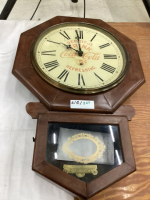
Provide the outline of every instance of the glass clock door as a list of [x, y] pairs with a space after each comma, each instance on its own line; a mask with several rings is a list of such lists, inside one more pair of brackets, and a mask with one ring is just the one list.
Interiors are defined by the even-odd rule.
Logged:
[[123, 157], [119, 131], [118, 125], [94, 124], [85, 124], [63, 123], [49, 123], [48, 128], [47, 140], [46, 157], [46, 161], [51, 164], [55, 166], [69, 174], [87, 183], [111, 170], [119, 165], [123, 164]]

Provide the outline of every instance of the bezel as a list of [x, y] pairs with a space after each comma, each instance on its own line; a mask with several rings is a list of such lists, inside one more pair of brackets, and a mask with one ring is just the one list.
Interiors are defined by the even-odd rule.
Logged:
[[[99, 93], [110, 89], [118, 85], [124, 78], [128, 72], [129, 70], [130, 62], [130, 58], [129, 54], [124, 46], [118, 38], [114, 35], [108, 31], [103, 28], [89, 23], [77, 22], [64, 22], [66, 23], [61, 23], [53, 26], [49, 28], [39, 35], [39, 36], [34, 42], [31, 48], [31, 61], [35, 69], [40, 76], [46, 81], [50, 84], [62, 90], [69, 92], [81, 94], [90, 94]], [[36, 53], [37, 47], [42, 38], [46, 35], [51, 31], [55, 30], [55, 28], [59, 29], [60, 28], [64, 28], [65, 25], [74, 26], [86, 26], [91, 27], [98, 31], [102, 30], [103, 33], [112, 40], [113, 40], [120, 50], [121, 53], [123, 58], [123, 62], [124, 70], [123, 68], [118, 77], [117, 79], [112, 82], [104, 86], [93, 88], [80, 88], [68, 86], [63, 84], [56, 81], [51, 78], [41, 70], [36, 59]], [[114, 41], [116, 40], [119, 44], [119, 45]], [[121, 48], [119, 46], [120, 44]]]

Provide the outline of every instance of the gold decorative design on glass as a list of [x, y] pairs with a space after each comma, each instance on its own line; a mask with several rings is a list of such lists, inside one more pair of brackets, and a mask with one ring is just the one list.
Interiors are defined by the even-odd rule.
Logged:
[[[93, 135], [85, 133], [78, 133], [80, 134], [76, 134], [71, 137], [68, 138], [66, 142], [63, 146], [62, 149], [67, 156], [71, 159], [79, 163], [83, 163], [85, 164], [92, 163], [98, 159], [101, 158], [102, 155], [106, 148], [106, 147], [102, 141], [100, 141], [98, 137], [94, 137]], [[70, 145], [74, 142], [78, 140], [80, 140], [81, 139], [87, 139], [92, 141], [96, 144], [97, 148], [94, 154], [90, 156], [85, 157], [76, 155], [69, 149]]]

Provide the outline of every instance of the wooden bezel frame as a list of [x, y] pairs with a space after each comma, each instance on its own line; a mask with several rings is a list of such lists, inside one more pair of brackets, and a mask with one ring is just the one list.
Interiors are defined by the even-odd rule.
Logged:
[[[35, 142], [34, 155], [33, 160], [32, 169], [45, 177], [49, 179], [70, 192], [73, 196], [77, 196], [82, 198], [87, 199], [93, 196], [102, 190], [114, 183], [136, 170], [131, 140], [129, 130], [127, 117], [123, 116], [106, 115], [94, 114], [69, 113], [55, 112], [48, 112], [50, 113], [39, 114]], [[52, 165], [45, 161], [45, 157], [47, 144], [47, 139], [48, 123], [50, 122], [73, 123], [96, 124], [106, 124], [117, 125], [119, 126], [120, 136], [124, 161], [121, 165], [114, 168], [110, 171], [106, 173], [94, 180], [90, 182], [86, 183], [80, 180]]]
[[[106, 23], [101, 20], [97, 19], [79, 18], [58, 16], [53, 18], [21, 34], [17, 52], [12, 72], [40, 101], [44, 106], [50, 110], [56, 111], [87, 112], [108, 113], [112, 113], [131, 95], [145, 82], [145, 80], [139, 56], [137, 48], [135, 42], [128, 38], [124, 35]], [[130, 68], [127, 74], [121, 83], [120, 83], [115, 87], [107, 91], [101, 93], [93, 94], [76, 94], [64, 91], [57, 88], [51, 85], [45, 81], [42, 77], [38, 75], [33, 66], [31, 61], [30, 52], [32, 46], [35, 40], [41, 33], [50, 27], [61, 23], [65, 23], [68, 22], [80, 22], [89, 23], [103, 28], [110, 32], [118, 38], [122, 43], [125, 47], [131, 58]], [[70, 109], [70, 100], [88, 100], [94, 101], [95, 107], [94, 109]]]

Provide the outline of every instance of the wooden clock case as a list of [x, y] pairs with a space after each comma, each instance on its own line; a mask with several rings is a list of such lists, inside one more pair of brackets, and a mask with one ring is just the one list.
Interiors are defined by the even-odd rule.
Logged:
[[[108, 113], [112, 113], [133, 93], [145, 82], [144, 76], [138, 52], [135, 42], [128, 38], [124, 35], [104, 22], [98, 19], [94, 19], [67, 17], [57, 16], [21, 34], [17, 52], [12, 72], [40, 101], [48, 110], [55, 111], [87, 112]], [[124, 45], [130, 55], [131, 60], [130, 67], [129, 71], [124, 80], [115, 87], [107, 91], [100, 93], [89, 95], [85, 95], [69, 93], [54, 87], [41, 78], [38, 74], [33, 67], [31, 62], [30, 53], [31, 47], [36, 38], [44, 31], [48, 28], [54, 25], [65, 22], [81, 22], [90, 23], [103, 28], [115, 35]], [[88, 109], [70, 109], [70, 100], [89, 100], [94, 101], [95, 108], [90, 110]]]
[[[21, 34], [17, 52], [12, 72], [35, 96], [39, 99], [41, 103], [29, 103], [27, 106], [27, 111], [34, 119], [38, 119], [33, 160], [32, 169], [42, 175], [64, 188], [75, 196], [84, 199], [88, 199], [107, 187], [136, 170], [128, 124], [128, 120], [131, 120], [135, 113], [133, 108], [130, 106], [123, 106], [119, 107], [123, 102], [143, 84], [145, 80], [138, 52], [135, 42], [128, 38], [124, 35], [101, 20], [95, 19], [76, 18], [70, 17], [64, 17], [58, 16], [43, 23]], [[131, 62], [129, 71], [123, 81], [113, 88], [105, 92], [89, 95], [85, 95], [69, 93], [54, 87], [46, 82], [45, 80], [40, 77], [33, 67], [31, 62], [30, 53], [32, 45], [39, 35], [48, 28], [57, 24], [65, 22], [81, 22], [90, 23], [103, 28], [115, 35], [124, 45], [130, 55]], [[115, 124], [119, 126], [124, 162], [119, 166], [113, 169], [92, 181], [86, 183], [70, 175], [45, 161], [45, 156], [47, 133], [48, 122], [57, 122], [97, 124]], [[94, 101], [95, 107], [94, 109], [70, 109], [70, 100], [89, 100]], [[61, 112], [66, 111], [68, 112]]]
[[[129, 131], [128, 122], [129, 119], [130, 121], [135, 114], [135, 109], [131, 106], [122, 106], [112, 115], [92, 113], [81, 113], [59, 112], [55, 112], [47, 110], [41, 103], [29, 103], [26, 107], [27, 112], [33, 119], [37, 118], [38, 120], [37, 125], [36, 136], [34, 140], [35, 144], [33, 160], [32, 169], [36, 172], [47, 178], [71, 193], [74, 197], [78, 197], [82, 199], [88, 199], [107, 187], [121, 179], [136, 170], [133, 152], [131, 140]], [[105, 124], [118, 125], [120, 134], [124, 162], [120, 165], [114, 168], [106, 173], [91, 181], [86, 183], [78, 179], [58, 168], [47, 162], [45, 156], [46, 152], [47, 140], [48, 122], [67, 123], [78, 123], [78, 124], [82, 123], [87, 124]]]

